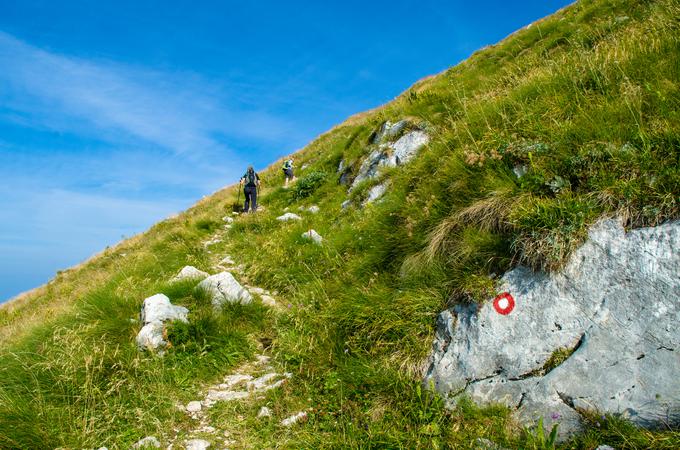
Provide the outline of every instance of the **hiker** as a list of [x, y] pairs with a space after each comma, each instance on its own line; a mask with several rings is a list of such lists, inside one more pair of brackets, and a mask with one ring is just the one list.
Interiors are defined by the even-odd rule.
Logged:
[[282, 169], [284, 173], [285, 178], [284, 179], [284, 188], [288, 186], [289, 181], [295, 181], [295, 178], [293, 170], [293, 158], [291, 157], [285, 161], [282, 167]]
[[240, 184], [244, 186], [245, 203], [244, 208], [244, 212], [247, 213], [250, 205], [252, 213], [257, 210], [257, 193], [260, 182], [258, 174], [254, 170], [252, 166], [248, 166], [247, 170], [240, 180]]

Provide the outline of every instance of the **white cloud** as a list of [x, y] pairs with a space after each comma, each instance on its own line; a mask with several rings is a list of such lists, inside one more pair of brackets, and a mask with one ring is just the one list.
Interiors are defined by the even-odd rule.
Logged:
[[226, 151], [222, 137], [266, 141], [279, 140], [292, 133], [292, 125], [282, 118], [273, 116], [266, 112], [249, 109], [214, 86], [192, 73], [170, 73], [128, 66], [108, 61], [92, 61], [52, 53], [30, 45], [0, 31], [0, 104], [11, 112], [4, 117], [27, 124], [63, 131], [67, 130], [92, 134], [92, 125], [97, 129], [97, 137], [117, 141], [127, 138], [139, 139], [179, 153], [201, 153], [205, 151]]

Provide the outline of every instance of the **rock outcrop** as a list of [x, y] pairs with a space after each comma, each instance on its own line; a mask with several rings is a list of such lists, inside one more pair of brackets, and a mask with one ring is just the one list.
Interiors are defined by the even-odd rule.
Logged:
[[367, 196], [363, 204], [365, 206], [369, 204], [374, 202], [384, 195], [387, 189], [387, 183], [385, 182], [374, 186], [369, 189]]
[[155, 350], [166, 346], [167, 344], [164, 338], [164, 330], [166, 322], [176, 320], [187, 322], [188, 309], [181, 306], [172, 305], [168, 297], [162, 294], [157, 294], [144, 300], [141, 312], [140, 318], [143, 325], [136, 338], [137, 345], [141, 349]]
[[238, 303], [247, 304], [252, 301], [252, 295], [235, 279], [231, 273], [225, 271], [209, 277], [198, 284], [197, 289], [204, 289], [210, 296], [213, 306], [220, 307], [225, 303]]
[[184, 266], [180, 271], [175, 277], [173, 277], [172, 281], [181, 281], [191, 279], [197, 279], [195, 280], [203, 279], [209, 276], [209, 274], [196, 268], [192, 266]]
[[464, 393], [480, 404], [501, 403], [515, 409], [520, 422], [530, 424], [542, 416], [547, 429], [558, 423], [560, 436], [564, 437], [580, 429], [580, 408], [621, 415], [638, 425], [648, 427], [679, 422], [680, 416], [680, 329], [677, 325], [680, 321], [680, 222], [676, 221], [652, 228], [637, 229], [626, 233], [618, 220], [604, 220], [590, 230], [588, 241], [572, 255], [564, 269], [555, 274], [537, 273], [523, 267], [510, 271], [501, 279], [500, 288], [504, 294], [481, 305], [461, 306], [439, 315], [431, 363], [426, 375], [426, 383], [431, 384], [452, 404]]
[[[389, 142], [389, 140], [399, 135], [408, 125], [408, 121], [402, 120], [393, 125], [389, 122], [384, 123], [381, 127], [373, 136], [370, 142], [377, 145], [377, 149], [372, 150], [367, 157], [362, 163], [354, 179], [351, 184], [350, 190], [354, 188], [363, 181], [377, 177], [381, 167], [396, 167], [407, 163], [415, 157], [420, 149], [429, 142], [429, 135], [421, 130], [413, 130], [406, 133], [393, 142]], [[341, 178], [340, 183], [344, 184]], [[340, 171], [343, 166], [338, 169]]]

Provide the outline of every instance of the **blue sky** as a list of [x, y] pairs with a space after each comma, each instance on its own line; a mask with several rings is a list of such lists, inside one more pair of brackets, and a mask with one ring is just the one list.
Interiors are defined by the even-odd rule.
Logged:
[[261, 169], [277, 158], [299, 148], [347, 116], [389, 101], [417, 80], [458, 63], [480, 47], [497, 42], [511, 32], [570, 3], [562, 0], [500, 1], [258, 1], [98, 1], [0, 0], [0, 279], [0, 301], [48, 281], [59, 270], [73, 265], [121, 239], [144, 230], [154, 223], [193, 204], [197, 199], [235, 181], [247, 163]]

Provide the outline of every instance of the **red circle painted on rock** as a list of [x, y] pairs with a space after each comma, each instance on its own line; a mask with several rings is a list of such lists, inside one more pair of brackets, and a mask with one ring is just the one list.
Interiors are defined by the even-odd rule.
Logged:
[[508, 315], [514, 309], [515, 303], [514, 299], [510, 293], [505, 292], [495, 297], [493, 304], [495, 310], [500, 314], [504, 315]]

